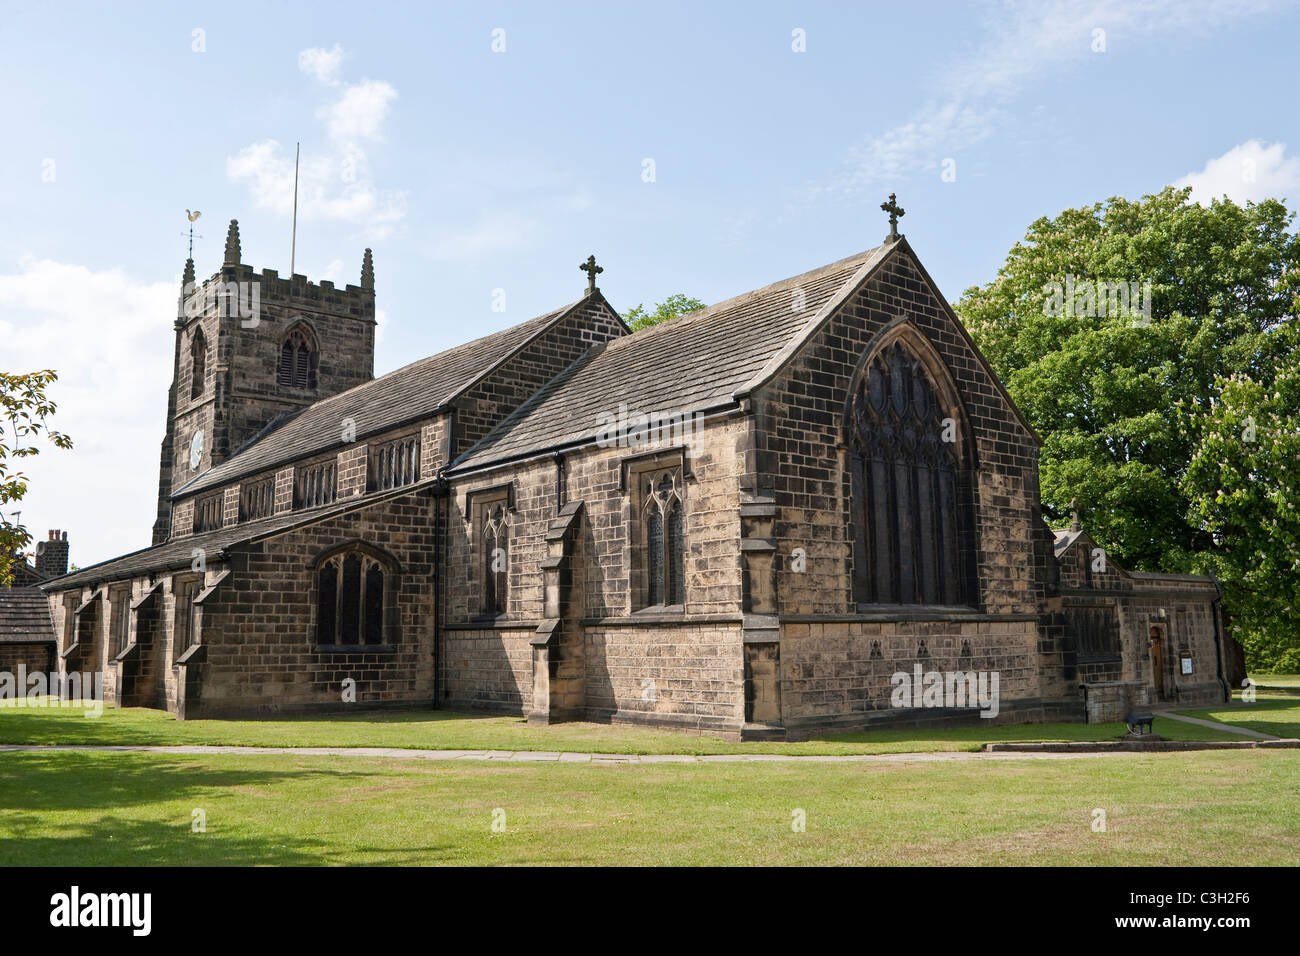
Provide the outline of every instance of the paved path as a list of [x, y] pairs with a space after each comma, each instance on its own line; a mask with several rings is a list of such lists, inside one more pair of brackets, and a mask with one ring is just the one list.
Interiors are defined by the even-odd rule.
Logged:
[[78, 751], [83, 752], [136, 752], [179, 755], [212, 755], [221, 754], [378, 757], [404, 759], [527, 762], [613, 764], [807, 762], [805, 763], [937, 762], [990, 761], [1032, 759], [1044, 760], [1101, 757], [1133, 751], [1069, 752], [941, 752], [852, 755], [725, 754], [717, 755], [647, 755], [527, 751], [472, 750], [421, 750], [397, 748], [351, 747], [271, 747], [182, 745], [170, 746], [14, 745], [0, 745], [0, 752]]
[[1245, 728], [1199, 718], [1182, 715], [1166, 710], [1158, 710], [1154, 712], [1162, 717], [1180, 721], [1220, 731], [1224, 731], [1258, 739], [1276, 740], [1282, 738], [1265, 733]]

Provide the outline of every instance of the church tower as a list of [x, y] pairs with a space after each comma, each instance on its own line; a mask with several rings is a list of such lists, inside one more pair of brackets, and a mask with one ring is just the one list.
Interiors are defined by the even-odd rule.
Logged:
[[173, 379], [168, 395], [167, 426], [161, 452], [157, 518], [153, 530], [154, 545], [170, 537], [171, 494], [212, 467], [228, 459], [271, 424], [314, 403], [373, 378], [375, 314], [374, 272], [371, 250], [365, 249], [359, 286], [349, 284], [338, 290], [331, 281], [310, 282], [301, 274], [282, 279], [273, 269], [257, 272], [242, 263], [238, 222], [230, 221], [221, 271], [197, 283], [193, 260], [187, 260], [176, 321]]

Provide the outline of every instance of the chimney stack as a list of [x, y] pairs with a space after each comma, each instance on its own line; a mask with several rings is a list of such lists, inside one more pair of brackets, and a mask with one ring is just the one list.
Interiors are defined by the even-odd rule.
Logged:
[[66, 575], [68, 567], [69, 549], [67, 533], [53, 528], [49, 533], [49, 540], [37, 542], [36, 550], [35, 569], [42, 577], [49, 579]]

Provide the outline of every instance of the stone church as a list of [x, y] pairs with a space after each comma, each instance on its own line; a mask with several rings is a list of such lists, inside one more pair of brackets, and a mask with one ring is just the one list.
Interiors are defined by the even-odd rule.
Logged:
[[1209, 578], [1131, 573], [1111, 562], [1080, 528], [1051, 531], [1039, 507], [1039, 441], [893, 221], [884, 244], [633, 334], [597, 287], [594, 258], [581, 298], [524, 322], [374, 378], [375, 267], [367, 249], [358, 285], [337, 286], [242, 264], [237, 223], [231, 222], [220, 271], [199, 282], [186, 262], [151, 547], [45, 582], [60, 670], [102, 672], [109, 704], [163, 708], [184, 718], [408, 706], [518, 714], [536, 723], [577, 719], [626, 722], [748, 738], [976, 718], [975, 701], [897, 705], [898, 674], [996, 674], [999, 721], [1112, 720], [1134, 707], [1223, 701], [1228, 690], [1219, 588]]

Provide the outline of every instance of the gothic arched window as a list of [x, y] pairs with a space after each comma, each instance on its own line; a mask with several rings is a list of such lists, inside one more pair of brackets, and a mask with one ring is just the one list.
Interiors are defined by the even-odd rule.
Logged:
[[204, 393], [205, 387], [207, 348], [205, 337], [201, 328], [196, 328], [190, 346], [192, 370], [191, 387], [191, 398], [198, 398]]
[[313, 389], [317, 387], [318, 360], [314, 337], [306, 327], [300, 324], [289, 331], [281, 345], [277, 378], [278, 384], [282, 386], [303, 389]]
[[384, 627], [389, 598], [386, 588], [391, 588], [392, 567], [370, 551], [358, 546], [332, 553], [319, 562], [316, 569], [317, 599], [317, 643], [323, 645], [375, 645], [384, 643]]
[[680, 471], [674, 468], [643, 473], [640, 477], [643, 562], [645, 577], [645, 605], [650, 607], [684, 605], [684, 568], [683, 509], [680, 488]]
[[488, 614], [503, 614], [507, 611], [509, 542], [508, 535], [507, 502], [505, 498], [481, 503], [482, 544], [481, 548], [483, 611]]
[[959, 411], [950, 392], [947, 402], [926, 364], [900, 335], [873, 355], [850, 394], [845, 422], [851, 462], [852, 516], [855, 532], [854, 594], [858, 603], [955, 605], [970, 604], [974, 595], [974, 542], [969, 469]]

